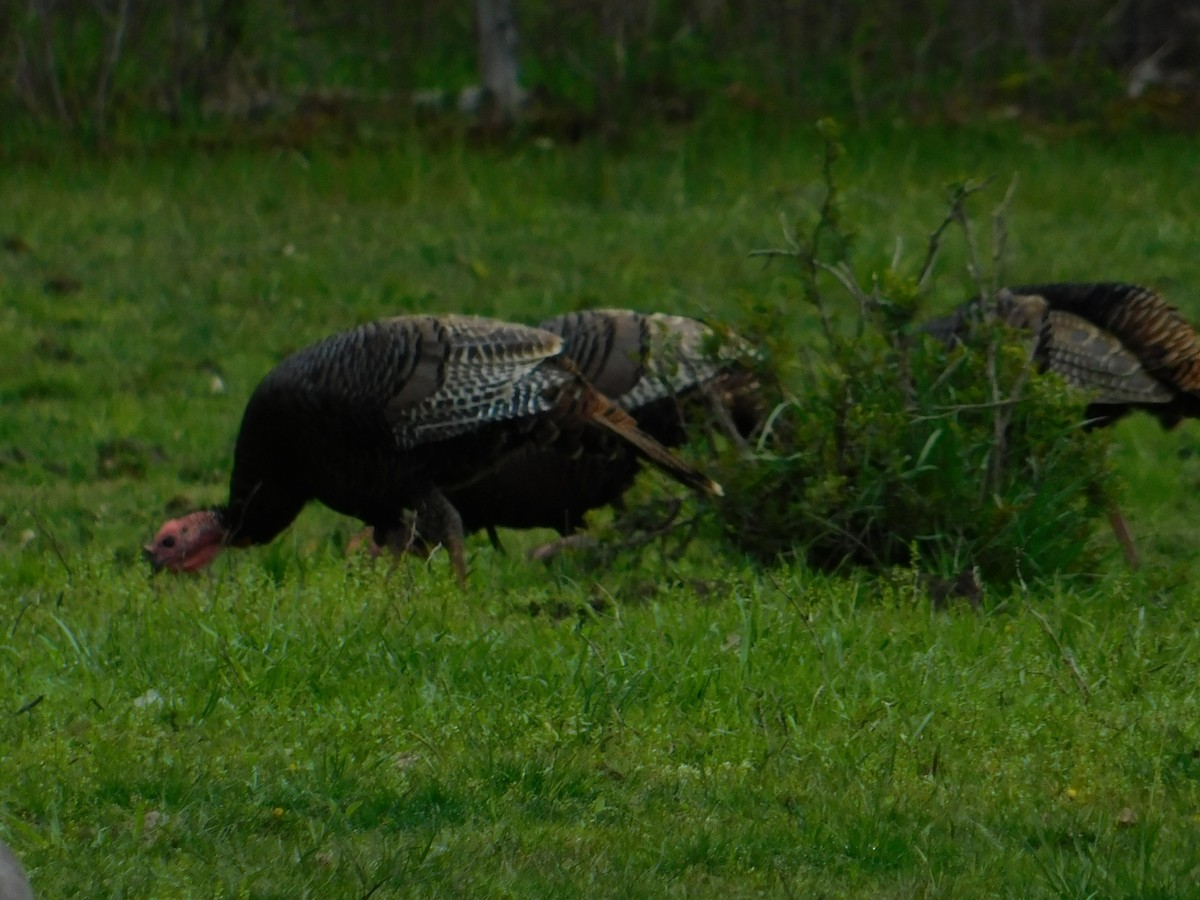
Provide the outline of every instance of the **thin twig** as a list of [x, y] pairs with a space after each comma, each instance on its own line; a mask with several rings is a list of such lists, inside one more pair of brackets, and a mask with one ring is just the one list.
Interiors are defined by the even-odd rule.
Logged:
[[10, 638], [14, 637], [18, 627], [25, 614], [34, 604], [30, 600], [22, 603], [17, 615], [14, 620], [10, 630]]
[[968, 404], [953, 404], [937, 406], [931, 408], [937, 410], [937, 414], [918, 417], [914, 417], [914, 421], [937, 419], [943, 418], [948, 415], [966, 411], [991, 410], [1007, 407], [1021, 402], [1021, 398], [1014, 399], [1001, 399], [994, 402], [987, 402]]
[[966, 242], [968, 270], [976, 284], [978, 296], [985, 296], [987, 291], [979, 258], [977, 242], [971, 220], [966, 211], [965, 202], [972, 194], [981, 190], [990, 183], [991, 177], [976, 184], [963, 185], [956, 190], [951, 210], [951, 214], [962, 228]]
[[32, 710], [45, 700], [45, 694], [39, 694], [39, 695], [22, 705], [13, 715], [21, 715], [29, 712]]
[[860, 308], [859, 332], [860, 337], [869, 312], [873, 307], [878, 306], [878, 301], [866, 293], [858, 282], [853, 272], [844, 260], [832, 265], [816, 260], [815, 264], [817, 268], [833, 276], [845, 289], [848, 293], [858, 301]]
[[993, 229], [993, 244], [991, 282], [990, 288], [992, 296], [1002, 288], [1003, 263], [1008, 239], [1007, 221], [1009, 212], [1019, 181], [1019, 175], [1014, 174], [1000, 203], [993, 211], [992, 219]]
[[[629, 727], [618, 705], [613, 698], [610, 671], [599, 646], [587, 635], [580, 631], [580, 635], [590, 649], [595, 661], [599, 668], [602, 678], [604, 697], [619, 726], [623, 729]], [[641, 733], [635, 728], [630, 729], [636, 734]]]
[[966, 354], [963, 353], [956, 356], [946, 367], [933, 383], [927, 392], [929, 396], [936, 396], [939, 389], [968, 358]]
[[826, 133], [822, 166], [822, 178], [825, 188], [825, 193], [807, 256], [808, 279], [805, 288], [807, 298], [818, 310], [824, 332], [831, 348], [835, 348], [837, 344], [831, 318], [817, 287], [818, 262], [821, 238], [826, 232], [836, 233], [837, 205], [837, 194], [836, 185], [833, 175], [833, 165], [837, 155], [837, 142]]
[[50, 543], [51, 547], [67, 574], [69, 583], [74, 584], [74, 571], [67, 561], [66, 556], [59, 542], [44, 520], [36, 509], [31, 509], [30, 514], [36, 526]]
[[[740, 433], [727, 406], [717, 391], [710, 386], [703, 386], [702, 391], [709, 404], [710, 412], [722, 432], [739, 450], [745, 452], [750, 450], [750, 444]], [[709, 444], [713, 445], [714, 441], [710, 439]]]
[[951, 207], [942, 221], [931, 233], [928, 240], [926, 257], [921, 267], [917, 282], [918, 290], [923, 289], [931, 276], [940, 250], [941, 240], [947, 228], [956, 221], [961, 221], [965, 202], [970, 196], [983, 190], [990, 182], [991, 178], [978, 182], [956, 185], [951, 198]]
[[767, 248], [765, 249], [753, 250], [746, 254], [750, 257], [783, 257], [794, 258], [798, 255], [796, 250], [788, 250], [773, 248]]
[[[997, 446], [999, 454], [993, 457], [992, 472], [994, 483], [998, 484], [1002, 469], [1003, 455], [1006, 444], [1006, 437], [1016, 405], [1020, 400], [1024, 388], [1035, 365], [1036, 341], [1030, 341], [1025, 362], [1013, 384], [1007, 401], [1002, 401], [995, 395], [998, 410], [995, 422]], [[998, 390], [994, 372], [990, 368], [989, 375], [992, 379], [994, 389]], [[989, 348], [989, 352], [993, 351], [997, 344], [993, 341]], [[989, 364], [994, 364], [994, 355], [989, 360]]]
[[822, 671], [824, 685], [828, 687], [834, 696], [838, 696], [836, 690], [832, 687], [826, 651], [812, 623], [811, 614], [800, 606], [799, 601], [781, 585], [774, 572], [768, 572], [768, 578], [794, 609], [798, 617], [811, 637]]
[[[113, 76], [120, 60], [128, 24], [130, 0], [120, 0], [113, 20], [112, 33], [107, 53], [104, 58], [104, 64], [98, 77], [95, 100], [95, 119], [94, 126], [98, 140], [102, 143], [105, 139], [110, 95]], [[96, 2], [96, 7], [102, 18], [109, 18], [104, 3]]]
[[50, 20], [53, 14], [52, 5], [34, 1], [30, 6], [38, 20], [42, 36], [44, 58], [43, 62], [52, 97], [61, 122], [69, 126], [76, 124], [74, 118], [68, 110], [59, 75], [59, 68], [54, 46], [54, 28]]

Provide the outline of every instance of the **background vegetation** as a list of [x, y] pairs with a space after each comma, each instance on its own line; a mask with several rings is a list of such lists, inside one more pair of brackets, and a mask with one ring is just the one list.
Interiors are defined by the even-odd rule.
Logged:
[[[726, 2], [722, 0], [524, 0], [516, 3], [523, 84], [535, 95], [534, 128], [574, 135], [597, 130], [611, 136], [648, 119], [689, 120], [708, 109], [729, 107], [806, 122], [830, 112], [861, 124], [902, 118], [922, 122], [1031, 117], [1060, 122], [1088, 120], [1115, 127], [1156, 122], [1189, 129], [1197, 120], [1196, 88], [1200, 53], [1200, 4], [1162, 0], [1045, 2], [1041, 0], [938, 0]], [[0, 0], [0, 115], [8, 142], [28, 149], [27, 132], [62, 131], [93, 145], [134, 144], [169, 134], [303, 141], [322, 128], [361, 138], [437, 105], [452, 107], [459, 90], [479, 82], [473, 4], [440, 0], [338, 4], [320, 0], [200, 0], [156, 4], [137, 0]]]

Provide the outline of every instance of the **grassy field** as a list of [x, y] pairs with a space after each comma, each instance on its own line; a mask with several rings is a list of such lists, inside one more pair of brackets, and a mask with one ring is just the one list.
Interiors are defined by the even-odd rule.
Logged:
[[[598, 572], [570, 559], [532, 566], [520, 551], [546, 535], [507, 535], [508, 556], [470, 542], [471, 591], [457, 591], [444, 555], [394, 566], [340, 556], [356, 524], [314, 506], [273, 546], [226, 555], [201, 578], [149, 579], [138, 550], [170, 512], [222, 500], [240, 411], [256, 382], [283, 353], [355, 322], [403, 311], [469, 311], [531, 321], [572, 307], [611, 305], [709, 315], [736, 323], [760, 304], [795, 303], [798, 339], [810, 324], [786, 267], [747, 258], [748, 250], [780, 243], [780, 217], [809, 218], [821, 195], [819, 142], [813, 130], [713, 124], [647, 136], [622, 151], [534, 142], [499, 150], [412, 141], [345, 153], [267, 151], [99, 162], [73, 160], [0, 170], [0, 295], [0, 679], [0, 836], [23, 856], [40, 897], [553, 896], [1194, 896], [1200, 879], [1200, 598], [1192, 585], [1200, 471], [1198, 425], [1166, 435], [1142, 418], [1120, 424], [1115, 439], [1129, 517], [1149, 565], [1131, 575], [1114, 552], [1096, 577], [987, 596], [982, 610], [934, 611], [905, 578], [823, 577], [789, 565], [763, 570], [721, 546], [700, 546], [676, 564], [652, 550]], [[981, 234], [1011, 177], [1020, 176], [1010, 222], [1009, 281], [1124, 279], [1153, 285], [1200, 320], [1200, 182], [1188, 175], [1193, 139], [898, 130], [849, 135], [840, 174], [860, 275], [883, 270], [897, 253], [915, 275], [929, 232], [944, 216], [946, 182], [995, 174], [996, 184], [975, 209]], [[960, 242], [946, 245], [935, 299], [946, 308], [973, 292]]]

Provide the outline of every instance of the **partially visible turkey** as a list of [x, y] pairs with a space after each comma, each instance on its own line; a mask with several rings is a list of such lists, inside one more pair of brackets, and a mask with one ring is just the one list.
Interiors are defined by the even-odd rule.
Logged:
[[562, 354], [563, 339], [548, 331], [478, 317], [447, 315], [395, 317], [336, 334], [287, 358], [264, 378], [247, 404], [237, 441], [228, 504], [192, 513], [164, 524], [145, 552], [155, 569], [190, 571], [204, 567], [226, 546], [242, 547], [271, 541], [314, 499], [373, 528], [377, 543], [398, 547], [411, 538], [404, 511], [415, 511], [422, 541], [447, 547], [460, 582], [466, 579], [462, 521], [445, 493], [485, 476], [491, 467], [525, 446], [579, 441], [583, 433], [598, 429], [617, 436], [672, 477], [694, 489], [720, 494], [720, 488], [637, 428], [632, 418], [589, 385]]
[[[1033, 358], [1041, 369], [1054, 372], [1082, 391], [1086, 398], [1085, 422], [1088, 427], [1104, 427], [1136, 409], [1153, 414], [1164, 428], [1173, 428], [1185, 418], [1200, 418], [1200, 336], [1175, 308], [1153, 290], [1125, 283], [1048, 283], [1003, 289], [993, 298], [971, 300], [947, 316], [925, 323], [920, 329], [948, 343], [965, 338], [973, 321], [991, 315], [1033, 334]], [[1137, 554], [1120, 513], [1114, 509], [1109, 516], [1130, 565], [1137, 565]]]
[[1172, 428], [1185, 418], [1200, 417], [1200, 337], [1174, 306], [1148, 288], [1122, 283], [1056, 283], [1020, 286], [1002, 290], [991, 300], [974, 299], [948, 316], [927, 322], [921, 330], [947, 341], [964, 338], [973, 320], [988, 313], [1034, 334], [1034, 359], [1042, 369], [1057, 373], [1086, 394], [1088, 403], [1085, 415], [1090, 427], [1104, 426], [1137, 409], [1151, 412], [1165, 428]]
[[[639, 428], [667, 447], [680, 447], [687, 439], [689, 422], [695, 424], [697, 410], [711, 410], [736, 434], [747, 437], [763, 418], [759, 382], [744, 364], [751, 353], [747, 343], [733, 335], [721, 335], [700, 320], [667, 314], [643, 314], [623, 309], [600, 309], [565, 314], [541, 322], [538, 327], [562, 336], [563, 354], [571, 359], [590, 383], [637, 419]], [[566, 536], [581, 528], [586, 512], [609, 504], [618, 505], [640, 470], [639, 459], [630, 446], [608, 434], [592, 431], [581, 435], [581, 441], [550, 446], [527, 444], [478, 479], [446, 491], [446, 495], [460, 514], [467, 533], [486, 528], [495, 546], [499, 546], [495, 528], [551, 528]]]

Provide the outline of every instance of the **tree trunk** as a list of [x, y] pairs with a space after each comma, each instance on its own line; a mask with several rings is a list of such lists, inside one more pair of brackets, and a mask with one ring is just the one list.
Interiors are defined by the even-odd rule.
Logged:
[[494, 122], [509, 123], [517, 118], [526, 93], [520, 88], [517, 54], [517, 31], [512, 0], [476, 0], [477, 19], [479, 38], [479, 61], [485, 104], [484, 115]]

